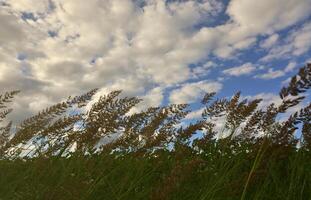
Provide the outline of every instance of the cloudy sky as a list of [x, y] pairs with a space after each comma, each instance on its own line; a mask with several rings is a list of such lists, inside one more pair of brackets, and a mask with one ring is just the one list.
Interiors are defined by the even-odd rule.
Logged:
[[202, 0], [198, 1], [148, 0], [0, 0], [0, 92], [19, 89], [21, 93], [13, 106], [15, 110], [13, 117], [17, 119], [33, 113], [70, 95], [80, 94], [94, 88], [100, 88], [100, 95], [115, 89], [123, 89], [125, 95], [137, 95], [146, 100], [139, 107], [155, 106], [171, 103], [192, 103], [198, 101], [205, 92], [218, 92], [220, 97], [230, 96], [239, 89], [243, 95], [249, 97], [264, 97], [266, 101], [278, 100], [277, 92], [298, 69], [311, 59], [311, 0], [262, 0], [258, 1], [242, 0]]

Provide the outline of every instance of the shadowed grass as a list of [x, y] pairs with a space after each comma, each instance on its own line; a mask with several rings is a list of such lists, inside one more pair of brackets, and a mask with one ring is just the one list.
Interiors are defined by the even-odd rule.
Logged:
[[[299, 199], [303, 200], [311, 199], [311, 162], [310, 153], [305, 151], [292, 151], [285, 157], [266, 151], [263, 156], [263, 162], [258, 162], [257, 167], [253, 169], [254, 158], [250, 158], [245, 154], [235, 155], [230, 159], [216, 158], [212, 163], [201, 156], [192, 154], [184, 156], [181, 160], [175, 153], [166, 152], [155, 157], [140, 157], [130, 154], [117, 158], [112, 155], [102, 154], [83, 157], [74, 155], [68, 159], [56, 157], [47, 159], [41, 158], [35, 158], [30, 160], [0, 161], [1, 178], [0, 183], [0, 199], [105, 199], [109, 200], [136, 199], [240, 199], [243, 194], [245, 199]], [[246, 180], [248, 180], [247, 192], [243, 193]], [[252, 168], [252, 176], [248, 176]]]

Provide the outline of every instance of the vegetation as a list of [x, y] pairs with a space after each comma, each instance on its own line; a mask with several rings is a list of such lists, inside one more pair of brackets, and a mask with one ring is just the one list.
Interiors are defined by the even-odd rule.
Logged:
[[[155, 200], [176, 199], [283, 199], [311, 199], [311, 105], [308, 101], [306, 106], [283, 121], [278, 120], [279, 116], [284, 115], [292, 107], [302, 102], [311, 86], [311, 64], [307, 64], [292, 78], [288, 87], [284, 87], [280, 92], [282, 103], [278, 105], [272, 104], [263, 109], [257, 109], [261, 100], [241, 100], [239, 91], [230, 99], [214, 99], [215, 93], [206, 94], [202, 102], [205, 108], [200, 119], [185, 126], [178, 126], [190, 111], [187, 104], [170, 105], [161, 107], [152, 107], [141, 112], [129, 115], [129, 111], [142, 100], [135, 97], [118, 98], [121, 91], [114, 91], [100, 98], [85, 112], [85, 107], [98, 90], [93, 90], [83, 95], [69, 98], [65, 101], [52, 106], [25, 120], [12, 131], [12, 122], [7, 123], [6, 118], [11, 111], [8, 107], [9, 103], [19, 91], [8, 92], [0, 96], [0, 122], [4, 123], [0, 130], [0, 199], [149, 199]], [[216, 124], [222, 122], [222, 129], [216, 129]]]

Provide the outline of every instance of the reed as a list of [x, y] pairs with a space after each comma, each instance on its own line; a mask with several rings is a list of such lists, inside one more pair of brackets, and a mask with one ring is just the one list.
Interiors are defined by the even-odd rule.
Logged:
[[[282, 103], [278, 105], [272, 104], [263, 109], [257, 108], [262, 99], [249, 100], [241, 99], [241, 93], [237, 92], [232, 98], [215, 99], [216, 93], [206, 94], [201, 102], [204, 107], [201, 118], [183, 127], [178, 126], [190, 111], [187, 104], [169, 105], [161, 107], [152, 107], [129, 116], [128, 112], [142, 100], [136, 97], [119, 97], [121, 91], [114, 91], [101, 97], [87, 110], [83, 109], [92, 99], [97, 90], [96, 89], [77, 97], [69, 97], [66, 101], [56, 104], [21, 122], [14, 131], [11, 130], [12, 122], [7, 122], [6, 117], [12, 111], [8, 106], [18, 91], [8, 92], [0, 96], [0, 123], [4, 123], [0, 128], [0, 199], [170, 199], [311, 199], [311, 124], [311, 104], [307, 100], [307, 105], [281, 122], [277, 120], [278, 116], [283, 115], [291, 108], [304, 101], [311, 86], [311, 64], [306, 64], [291, 80], [288, 86], [281, 89], [280, 96]], [[215, 129], [217, 122], [222, 124], [222, 130]], [[35, 148], [26, 150], [29, 144], [34, 144]], [[103, 138], [110, 141], [103, 144]], [[295, 136], [298, 130], [300, 137]]]

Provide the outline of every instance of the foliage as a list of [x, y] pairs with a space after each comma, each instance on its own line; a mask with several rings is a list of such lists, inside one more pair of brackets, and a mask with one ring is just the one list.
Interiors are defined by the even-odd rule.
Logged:
[[[80, 96], [69, 98], [65, 101], [54, 105], [23, 121], [15, 131], [11, 130], [12, 122], [7, 122], [6, 117], [12, 111], [7, 107], [18, 91], [8, 92], [0, 96], [0, 121], [5, 123], [0, 129], [0, 169], [3, 173], [0, 178], [0, 199], [162, 199], [311, 199], [311, 161], [310, 157], [311, 145], [311, 106], [310, 102], [303, 108], [292, 114], [284, 121], [279, 121], [278, 117], [286, 115], [289, 109], [301, 103], [305, 98], [304, 94], [311, 88], [311, 64], [306, 64], [291, 80], [289, 86], [282, 88], [280, 92], [282, 103], [278, 105], [272, 104], [263, 109], [257, 108], [262, 99], [249, 100], [241, 99], [241, 92], [236, 93], [232, 98], [214, 99], [215, 93], [207, 93], [201, 102], [204, 107], [201, 118], [185, 126], [179, 126], [190, 111], [187, 104], [181, 104], [158, 107], [152, 107], [137, 113], [129, 114], [141, 100], [135, 97], [119, 97], [121, 91], [114, 91], [95, 100], [96, 89]], [[85, 105], [90, 105], [90, 109], [86, 110]], [[297, 137], [297, 132], [302, 135]]]

